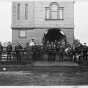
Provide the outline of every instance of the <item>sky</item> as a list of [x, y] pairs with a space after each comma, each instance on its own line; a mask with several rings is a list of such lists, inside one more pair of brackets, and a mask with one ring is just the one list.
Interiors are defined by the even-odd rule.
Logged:
[[[88, 11], [87, 13], [88, 9], [88, 1], [86, 0], [83, 1], [79, 0], [80, 1], [75, 1], [74, 8], [74, 32], [75, 38], [79, 39], [81, 43], [82, 41], [82, 43], [86, 42], [88, 46]], [[0, 41], [4, 42], [8, 41], [12, 41], [12, 37], [11, 22], [11, 15], [12, 17], [11, 13], [12, 15], [11, 11], [12, 13], [11, 5], [11, 1], [9, 1], [1, 0], [0, 3]]]
[[75, 37], [79, 39], [81, 43], [82, 41], [82, 43], [86, 42], [88, 46], [88, 11], [87, 13], [88, 9], [88, 1], [86, 0], [82, 1], [84, 0], [75, 2], [74, 9], [74, 22], [75, 20], [74, 25], [74, 31]]
[[9, 41], [13, 40], [12, 39], [12, 35], [11, 24], [11, 2], [4, 1], [0, 1], [0, 41], [4, 42]]

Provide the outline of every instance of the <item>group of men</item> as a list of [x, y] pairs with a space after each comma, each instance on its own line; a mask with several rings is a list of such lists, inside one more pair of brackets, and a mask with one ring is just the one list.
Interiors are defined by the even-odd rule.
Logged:
[[[7, 61], [11, 61], [11, 60], [14, 55], [16, 62], [18, 64], [20, 64], [22, 60], [22, 57], [24, 56], [22, 56], [25, 50], [26, 54], [26, 55], [29, 59], [31, 55], [30, 54], [31, 48], [30, 47], [35, 45], [35, 42], [33, 38], [29, 43], [27, 43], [25, 48], [23, 48], [21, 44], [17, 42], [14, 49], [13, 50], [13, 46], [11, 42], [8, 42], [7, 46], [3, 46], [1, 42], [0, 43], [0, 62], [2, 59], [2, 54], [5, 53], [7, 54]], [[4, 48], [5, 48], [5, 49], [4, 50]], [[13, 53], [14, 51], [14, 54]], [[12, 55], [13, 55], [13, 56], [12, 56]]]
[[[9, 41], [7, 47], [3, 47], [3, 46], [0, 41], [0, 61], [2, 58], [2, 53], [8, 52], [7, 53], [7, 59], [8, 61], [11, 57], [12, 47], [11, 41], [10, 43]], [[6, 50], [3, 49], [6, 48]]]
[[85, 61], [87, 62], [88, 60], [88, 47], [85, 45], [81, 45], [77, 47], [73, 50], [72, 55], [73, 53], [73, 58], [74, 60]]
[[56, 55], [59, 56], [59, 60], [63, 62], [64, 50], [64, 46], [58, 42], [49, 42], [46, 47], [47, 49], [48, 57], [48, 61], [51, 62], [55, 62], [56, 60]]
[[[59, 60], [63, 62], [64, 60], [64, 56], [69, 57], [70, 57], [70, 60], [75, 62], [75, 61], [79, 60], [77, 61], [81, 62], [79, 61], [83, 61], [87, 62], [88, 60], [88, 48], [86, 44], [82, 45], [80, 44], [79, 46], [75, 46], [74, 50], [73, 47], [72, 47], [69, 45], [65, 46], [58, 44], [56, 46], [54, 42], [46, 45], [48, 45], [47, 52], [48, 50], [48, 60], [51, 61], [55, 61], [56, 57], [57, 54], [59, 56]], [[52, 46], [53, 46], [53, 47], [52, 48]]]
[[[22, 60], [22, 59], [24, 56], [24, 52], [26, 52], [25, 55], [26, 53], [25, 57], [26, 55], [27, 61], [28, 63], [32, 63], [32, 62], [36, 57], [36, 53], [40, 52], [41, 51], [36, 51], [34, 45], [35, 47], [36, 43], [34, 39], [33, 39], [29, 42], [27, 42], [25, 47], [23, 48], [21, 44], [19, 43], [18, 42], [15, 46], [15, 47], [14, 51], [13, 48], [11, 41], [10, 43], [9, 41], [6, 47], [6, 49], [5, 51], [3, 46], [0, 41], [0, 62], [2, 59], [2, 55], [3, 51], [4, 53], [6, 51], [7, 55], [7, 61], [10, 60], [11, 60], [12, 54], [13, 51], [15, 54], [15, 57], [17, 58], [15, 58], [17, 62], [17, 64], [21, 64]], [[48, 42], [47, 47], [46, 45], [44, 49], [43, 47], [43, 51], [46, 47], [48, 49], [45, 50], [48, 55], [48, 61], [55, 61], [56, 59], [56, 55], [58, 55], [60, 60], [63, 62], [64, 58], [65, 53], [64, 55], [65, 52], [66, 54], [65, 47], [64, 46], [57, 44], [56, 44], [53, 42], [49, 43]], [[87, 62], [88, 58], [87, 60], [88, 56], [88, 47], [86, 46], [81, 46], [77, 47], [73, 50], [68, 53], [72, 53], [72, 56], [78, 56], [82, 56], [84, 60], [85, 59]], [[74, 57], [74, 59], [78, 59], [75, 57]], [[66, 50], [69, 51], [69, 50], [70, 49]]]

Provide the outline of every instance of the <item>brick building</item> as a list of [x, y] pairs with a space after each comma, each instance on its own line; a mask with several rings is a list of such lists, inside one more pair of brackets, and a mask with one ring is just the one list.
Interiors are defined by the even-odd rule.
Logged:
[[74, 36], [74, 5], [73, 1], [68, 1], [64, 0], [60, 1], [58, 0], [54, 0], [54, 2], [51, 2], [50, 0], [48, 1], [27, 1], [13, 2], [12, 5], [12, 41], [15, 45], [18, 41], [19, 42], [25, 46], [26, 42], [30, 41], [31, 39], [35, 39], [40, 45], [42, 42], [42, 41], [44, 34], [45, 33], [49, 30], [47, 29], [57, 28], [58, 30], [58, 28], [63, 32], [66, 37], [67, 42], [70, 42], [68, 43], [73, 44]]

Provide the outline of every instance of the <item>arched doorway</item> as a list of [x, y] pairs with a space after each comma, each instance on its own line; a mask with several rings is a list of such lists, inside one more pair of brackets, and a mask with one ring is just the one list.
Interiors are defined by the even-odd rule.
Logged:
[[47, 42], [51, 42], [49, 43], [53, 42], [57, 42], [55, 41], [62, 43], [63, 45], [63, 41], [66, 45], [66, 37], [64, 33], [63, 34], [63, 30], [62, 32], [59, 28], [51, 28], [53, 29], [48, 29], [47, 33], [45, 35], [44, 33], [43, 42], [46, 46]]
[[[55, 62], [56, 58], [56, 54], [59, 54], [59, 57], [61, 57], [62, 62], [63, 61], [63, 57], [62, 53], [64, 52], [64, 48], [66, 44], [66, 37], [64, 33], [63, 34], [63, 30], [62, 32], [59, 28], [51, 28], [53, 29], [48, 29], [47, 33], [45, 35], [44, 33], [43, 43], [45, 51], [47, 51], [48, 57], [48, 61], [52, 61]], [[59, 53], [59, 52], [60, 52], [61, 53]], [[61, 54], [62, 55], [60, 55], [60, 54]]]

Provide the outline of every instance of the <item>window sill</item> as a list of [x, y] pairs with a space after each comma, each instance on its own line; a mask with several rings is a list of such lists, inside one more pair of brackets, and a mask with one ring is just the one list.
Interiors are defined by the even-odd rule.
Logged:
[[28, 37], [23, 37], [19, 36], [20, 39], [26, 39]]
[[44, 19], [48, 21], [54, 21], [63, 20], [65, 19]]

